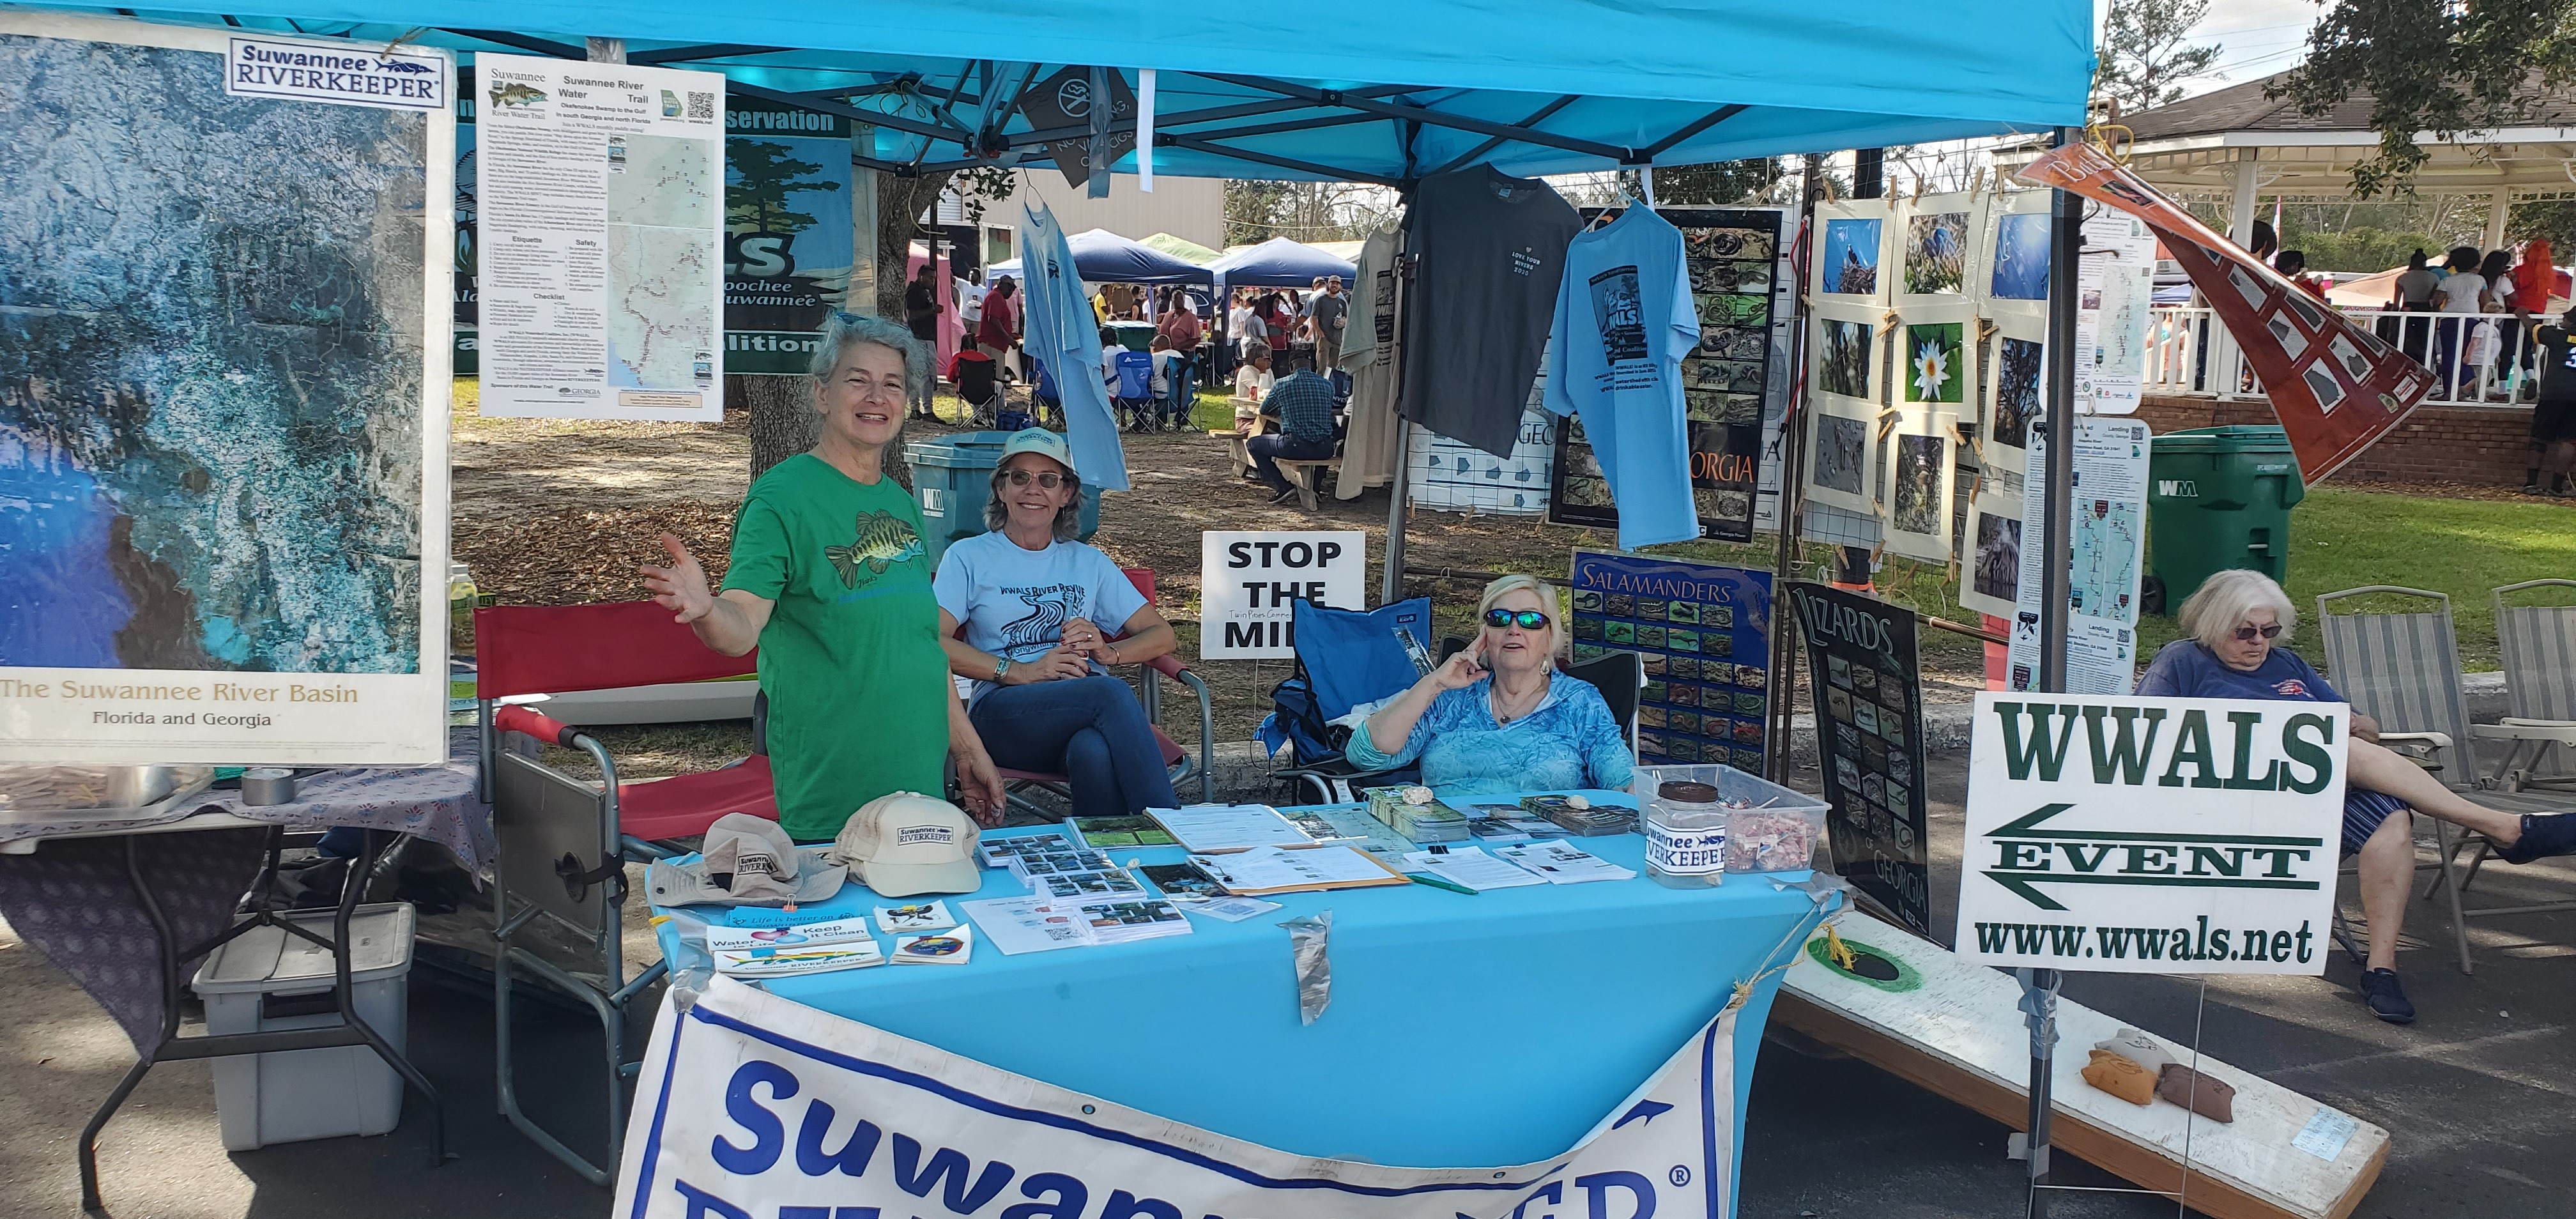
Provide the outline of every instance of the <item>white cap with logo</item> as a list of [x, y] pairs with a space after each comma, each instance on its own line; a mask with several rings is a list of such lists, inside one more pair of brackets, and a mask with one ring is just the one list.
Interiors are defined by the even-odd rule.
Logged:
[[970, 817], [948, 801], [910, 792], [896, 792], [869, 802], [849, 818], [826, 857], [847, 867], [871, 890], [887, 898], [933, 893], [971, 893], [981, 887], [981, 871], [974, 857], [981, 832]]

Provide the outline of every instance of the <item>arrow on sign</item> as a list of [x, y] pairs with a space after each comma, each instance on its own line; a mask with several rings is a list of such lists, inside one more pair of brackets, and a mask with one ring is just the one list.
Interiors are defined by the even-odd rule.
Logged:
[[2291, 865], [2311, 859], [2324, 842], [2316, 837], [2091, 830], [2045, 824], [2074, 806], [2063, 802], [2046, 804], [1987, 833], [1999, 852], [1994, 866], [1984, 869], [1989, 878], [2043, 910], [2067, 909], [2038, 885], [2072, 884], [2260, 890], [2319, 889], [2321, 883], [2294, 875]]

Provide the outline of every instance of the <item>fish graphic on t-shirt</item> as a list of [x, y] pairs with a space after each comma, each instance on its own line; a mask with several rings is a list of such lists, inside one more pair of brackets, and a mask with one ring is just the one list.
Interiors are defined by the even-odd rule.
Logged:
[[833, 566], [846, 588], [857, 588], [861, 566], [872, 573], [870, 579], [883, 574], [893, 566], [924, 554], [921, 539], [907, 521], [889, 512], [873, 511], [857, 516], [857, 533], [851, 545], [826, 545], [823, 555]]

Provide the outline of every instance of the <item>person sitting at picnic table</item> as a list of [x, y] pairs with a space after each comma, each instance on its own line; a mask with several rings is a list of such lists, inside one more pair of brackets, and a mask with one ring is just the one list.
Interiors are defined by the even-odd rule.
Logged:
[[1636, 759], [1600, 691], [1588, 682], [1557, 671], [1554, 663], [1570, 646], [1554, 586], [1530, 574], [1507, 574], [1487, 585], [1478, 603], [1479, 633], [1468, 646], [1392, 699], [1355, 710], [1367, 716], [1346, 744], [1345, 759], [1367, 771], [1387, 770], [1418, 759], [1423, 783], [1446, 799], [1530, 791], [1627, 788]]
[[1265, 346], [1255, 345], [1248, 348], [1244, 363], [1236, 370], [1233, 400], [1236, 426], [1239, 434], [1248, 436], [1256, 433], [1263, 403], [1276, 385], [1271, 370], [1271, 351]]
[[1337, 396], [1331, 380], [1311, 370], [1301, 370], [1277, 382], [1262, 402], [1266, 412], [1279, 419], [1279, 433], [1251, 436], [1246, 445], [1257, 478], [1273, 493], [1272, 503], [1282, 502], [1298, 492], [1279, 470], [1277, 460], [1327, 460], [1335, 456], [1334, 408]]
[[[2576, 816], [2508, 814], [2478, 805], [2454, 792], [2411, 760], [2377, 743], [2378, 724], [2357, 710], [2352, 713], [2341, 838], [2343, 851], [2358, 856], [2360, 893], [2368, 925], [2368, 957], [2358, 988], [2372, 1012], [2390, 1023], [2409, 1023], [2416, 1015], [2393, 969], [2404, 913], [2415, 871], [2415, 843], [2408, 808], [2476, 832], [2494, 842], [2497, 856], [2514, 865], [2576, 852]], [[2185, 636], [2160, 649], [2136, 687], [2140, 697], [2229, 698], [2348, 702], [2304, 660], [2284, 647], [2296, 622], [2295, 606], [2279, 584], [2259, 572], [2235, 568], [2214, 574], [2180, 606], [2179, 622]]]
[[1083, 490], [1067, 441], [1058, 433], [1032, 427], [1007, 439], [983, 516], [990, 532], [950, 544], [935, 579], [941, 634], [953, 674], [973, 681], [970, 716], [999, 765], [1015, 770], [1067, 775], [1075, 816], [1130, 815], [1151, 807], [1178, 807], [1162, 750], [1133, 690], [1106, 666], [1147, 662], [1175, 650], [1175, 632], [1109, 557], [1077, 539]]
[[659, 536], [671, 563], [639, 568], [654, 599], [710, 648], [734, 657], [758, 648], [759, 683], [768, 700], [767, 737], [779, 822], [796, 841], [832, 841], [859, 807], [892, 792], [940, 793], [943, 757], [954, 757], [966, 805], [987, 825], [999, 826], [1005, 807], [1002, 783], [949, 678], [918, 503], [884, 468], [884, 452], [901, 433], [909, 384], [930, 374], [913, 363], [919, 347], [902, 325], [843, 312], [827, 323], [811, 365], [821, 437], [810, 451], [783, 460], [754, 481], [733, 525], [729, 565], [720, 590], [711, 592], [703, 566], [674, 534]]

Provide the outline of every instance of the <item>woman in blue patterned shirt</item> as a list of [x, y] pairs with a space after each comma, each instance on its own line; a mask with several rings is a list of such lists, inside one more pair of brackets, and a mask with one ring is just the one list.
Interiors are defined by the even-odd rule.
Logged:
[[1505, 575], [1487, 586], [1478, 605], [1479, 634], [1474, 642], [1404, 692], [1372, 708], [1345, 748], [1347, 760], [1368, 770], [1387, 769], [1419, 758], [1423, 781], [1444, 798], [1577, 789], [1627, 789], [1635, 756], [1600, 692], [1587, 682], [1555, 671], [1555, 659], [1568, 647], [1555, 589], [1533, 575]]

